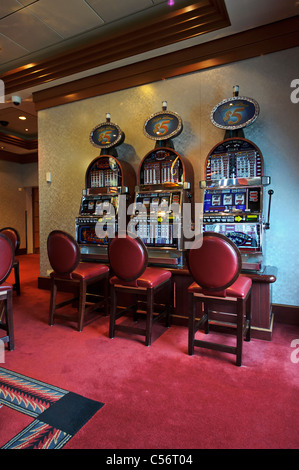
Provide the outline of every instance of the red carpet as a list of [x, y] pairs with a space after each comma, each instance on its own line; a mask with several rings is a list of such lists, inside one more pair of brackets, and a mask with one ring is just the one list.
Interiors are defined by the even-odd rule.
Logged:
[[[130, 339], [119, 333], [113, 340], [108, 337], [109, 318], [104, 317], [89, 325], [80, 333], [70, 326], [58, 322], [52, 327], [48, 326], [49, 292], [37, 288], [37, 278], [39, 274], [39, 255], [20, 256], [21, 297], [14, 297], [15, 351], [5, 351], [5, 361], [0, 366], [104, 403], [104, 407], [65, 445], [64, 449], [297, 449], [299, 444], [299, 402], [298, 398], [299, 374], [299, 362], [292, 362], [291, 355], [294, 350], [291, 346], [292, 340], [299, 338], [299, 327], [275, 324], [272, 342], [252, 339], [250, 343], [244, 343], [243, 364], [241, 368], [235, 366], [234, 356], [214, 351], [197, 350], [193, 358], [187, 355], [187, 327], [173, 326], [161, 335], [154, 340], [150, 348], [145, 347], [142, 338]], [[3, 406], [0, 410], [0, 448], [27, 424], [28, 418]]]

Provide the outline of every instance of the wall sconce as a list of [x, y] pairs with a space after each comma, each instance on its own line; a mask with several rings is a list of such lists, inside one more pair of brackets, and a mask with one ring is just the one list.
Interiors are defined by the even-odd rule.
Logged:
[[46, 172], [46, 181], [47, 183], [51, 183], [52, 181], [52, 177], [51, 172]]

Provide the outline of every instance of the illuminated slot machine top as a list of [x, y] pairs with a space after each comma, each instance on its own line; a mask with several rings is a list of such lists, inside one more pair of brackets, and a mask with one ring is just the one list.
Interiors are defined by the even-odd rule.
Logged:
[[[124, 134], [117, 125], [110, 122], [110, 115], [106, 115], [106, 122], [99, 125], [91, 131], [90, 140], [93, 145], [101, 149], [101, 154], [90, 163], [85, 174], [85, 186], [81, 201], [79, 215], [76, 219], [76, 238], [80, 247], [82, 260], [96, 259], [106, 261], [108, 260], [107, 248], [110, 237], [114, 235], [117, 231], [118, 225], [118, 215], [120, 210], [126, 211], [126, 206], [132, 202], [136, 180], [135, 171], [127, 161], [119, 160], [115, 147], [124, 142]], [[125, 198], [125, 207], [120, 207], [121, 201], [120, 195]]]
[[[229, 237], [239, 248], [242, 258], [242, 270], [247, 271], [261, 271], [263, 267], [263, 230], [270, 227], [265, 223], [263, 209], [263, 188], [270, 183], [270, 177], [264, 176], [264, 165], [262, 153], [254, 143], [245, 138], [243, 133], [237, 132], [240, 126], [244, 127], [249, 120], [253, 121], [257, 116], [248, 115], [249, 101], [251, 106], [255, 101], [247, 98], [240, 98], [236, 96], [229, 100], [225, 100], [214, 108], [212, 123], [218, 122], [218, 127], [227, 129], [226, 138], [213, 147], [206, 159], [205, 168], [205, 180], [200, 182], [200, 188], [204, 190], [204, 205], [203, 230], [219, 232]], [[270, 199], [273, 191], [269, 191]], [[245, 116], [241, 115], [244, 110]], [[226, 118], [226, 125], [223, 123]]]
[[163, 102], [162, 112], [155, 113], [147, 120], [144, 126], [145, 135], [156, 142], [155, 148], [146, 154], [141, 162], [138, 175], [138, 183], [135, 194], [134, 211], [131, 221], [131, 225], [147, 246], [149, 255], [149, 264], [174, 267], [180, 267], [184, 264], [182, 225], [182, 211], [183, 203], [190, 202], [193, 189], [193, 168], [189, 161], [175, 151], [171, 139], [181, 133], [182, 127], [181, 118], [175, 113], [166, 110], [166, 102]]

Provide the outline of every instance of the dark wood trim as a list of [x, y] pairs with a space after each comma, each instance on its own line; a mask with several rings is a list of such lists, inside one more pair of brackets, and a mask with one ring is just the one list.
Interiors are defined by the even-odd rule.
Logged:
[[40, 61], [6, 72], [1, 77], [5, 83], [6, 94], [17, 91], [67, 76], [151, 50], [165, 46], [225, 27], [229, 26], [230, 22], [225, 5], [224, 0], [201, 0], [192, 2], [186, 1], [177, 6], [173, 6], [171, 10], [167, 4], [159, 6], [153, 14], [149, 9], [147, 21], [138, 21], [138, 14], [133, 24], [124, 28], [119, 27], [113, 31], [103, 26], [103, 31], [96, 40]]
[[32, 152], [24, 154], [20, 154], [9, 152], [4, 150], [0, 150], [0, 160], [1, 160], [22, 164], [32, 163], [38, 161], [38, 152]]
[[299, 325], [299, 306], [293, 306], [277, 304], [273, 304], [272, 306], [272, 310], [275, 320], [275, 322], [280, 323], [295, 325]]
[[37, 92], [32, 94], [37, 110], [39, 110], [129, 88], [210, 68], [298, 46], [299, 42], [299, 17], [297, 16], [212, 41], [171, 53], [91, 76]]

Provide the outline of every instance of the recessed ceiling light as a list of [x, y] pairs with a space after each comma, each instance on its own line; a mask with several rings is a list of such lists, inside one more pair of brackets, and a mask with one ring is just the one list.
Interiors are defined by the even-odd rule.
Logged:
[[21, 120], [25, 120], [28, 119], [24, 116], [19, 116], [19, 119]]

